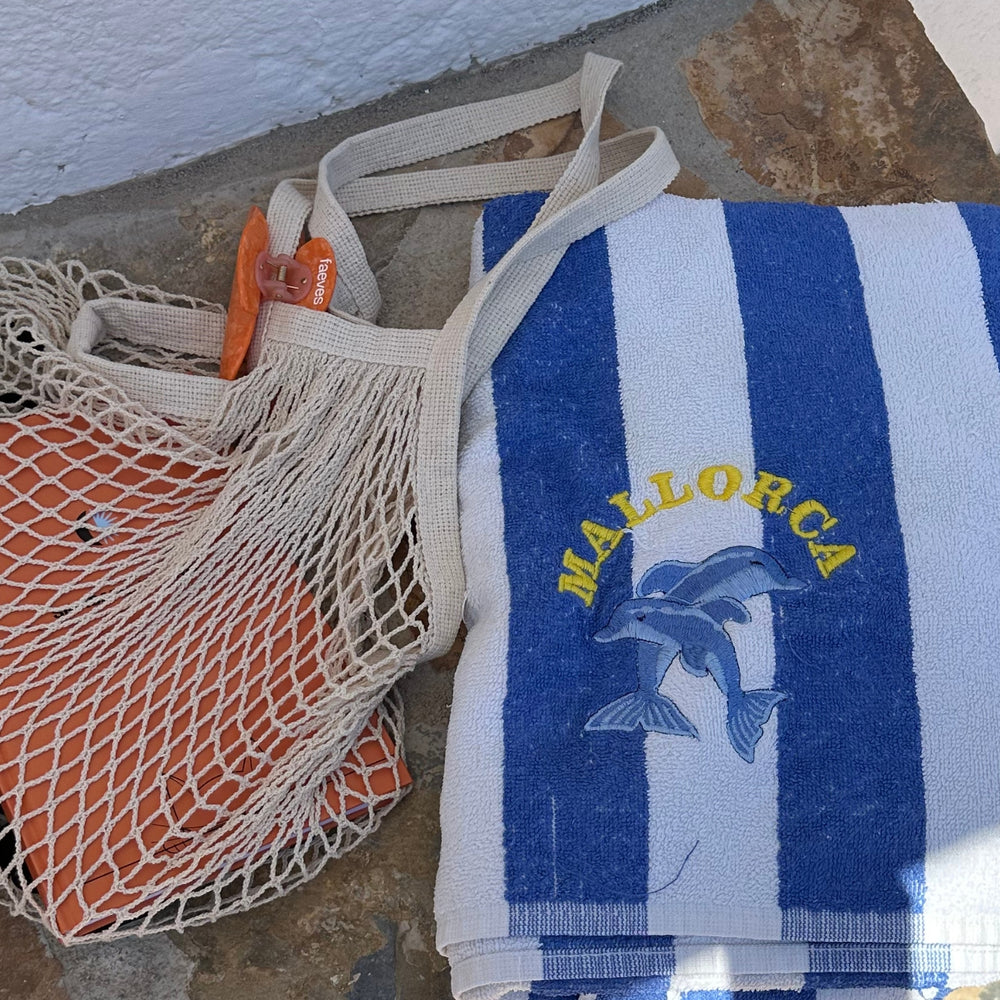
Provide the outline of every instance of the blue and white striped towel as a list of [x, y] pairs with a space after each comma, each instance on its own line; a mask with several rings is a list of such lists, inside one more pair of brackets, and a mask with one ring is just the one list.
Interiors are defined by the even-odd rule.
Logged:
[[[479, 1000], [500, 996], [715, 997], [739, 990], [769, 990], [830, 1000], [941, 995], [1000, 975], [1000, 208], [944, 204], [844, 209], [662, 198], [572, 246], [549, 284], [465, 407], [460, 482], [470, 630], [456, 679], [442, 807], [443, 845], [437, 892], [438, 945], [452, 962], [455, 994]], [[529, 224], [542, 196], [526, 195], [490, 203], [482, 223], [482, 265], [490, 267]]]

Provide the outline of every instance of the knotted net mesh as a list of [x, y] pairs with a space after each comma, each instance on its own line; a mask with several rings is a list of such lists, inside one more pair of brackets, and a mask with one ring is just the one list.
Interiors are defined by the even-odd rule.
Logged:
[[[429, 607], [413, 491], [421, 371], [340, 359], [275, 343], [263, 363], [227, 388], [223, 404], [209, 416], [181, 419], [151, 412], [66, 349], [71, 325], [86, 300], [118, 300], [221, 314], [220, 306], [131, 284], [113, 272], [89, 271], [77, 261], [58, 265], [3, 258], [0, 262], [0, 824], [0, 898], [12, 911], [42, 921], [65, 943], [200, 924], [282, 895], [369, 834], [410, 781], [401, 760], [402, 712], [392, 686], [426, 649]], [[106, 331], [95, 353], [137, 368], [212, 376], [219, 356], [137, 342], [125, 322]]]

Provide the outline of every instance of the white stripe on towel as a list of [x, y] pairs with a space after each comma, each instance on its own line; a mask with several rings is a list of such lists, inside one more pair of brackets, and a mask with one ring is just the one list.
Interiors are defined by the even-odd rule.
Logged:
[[[468, 637], [462, 656], [462, 669], [457, 672], [451, 712], [441, 806], [442, 848], [437, 885], [438, 947], [465, 939], [506, 937], [509, 926], [506, 900], [503, 809], [504, 711], [510, 596], [504, 542], [504, 518], [491, 377], [487, 374], [471, 393], [463, 411], [463, 435], [468, 441], [459, 476], [463, 558], [466, 572]], [[451, 925], [447, 913], [459, 908], [466, 913]], [[482, 609], [489, 609], [491, 620], [482, 618], [472, 627]], [[477, 926], [470, 926], [469, 911], [480, 914]], [[454, 724], [465, 719], [468, 725]]]
[[[927, 820], [925, 931], [928, 941], [993, 940], [997, 933], [996, 896], [1000, 878], [1000, 772], [994, 767], [998, 734], [985, 721], [1000, 699], [1000, 623], [992, 631], [998, 643], [989, 649], [980, 642], [983, 621], [997, 622], [1000, 567], [997, 520], [1000, 515], [1000, 379], [983, 308], [977, 256], [957, 207], [943, 204], [843, 209], [856, 250], [876, 355], [883, 377], [900, 519], [908, 568], [917, 692], [920, 709]], [[960, 491], [977, 495], [976, 505], [952, 504], [948, 498]], [[993, 914], [978, 927], [963, 915]]]
[[[741, 470], [745, 484], [752, 482], [755, 468], [737, 286], [721, 203], [664, 197], [607, 228], [619, 353], [619, 367], [632, 495], [637, 510], [646, 496], [658, 503], [656, 489], [647, 480], [652, 473], [673, 469], [678, 496], [684, 483], [692, 486], [695, 498], [682, 506], [661, 511], [634, 529], [633, 583], [652, 565], [667, 558], [696, 562], [731, 544], [762, 545], [762, 515], [737, 497], [725, 503], [698, 494], [695, 476], [704, 467], [727, 464]], [[725, 701], [717, 690], [706, 696], [711, 679], [688, 675], [675, 662], [661, 688], [699, 729], [700, 739], [654, 733], [645, 737], [649, 794], [649, 934], [701, 932], [677, 921], [686, 903], [733, 913], [755, 909], [754, 927], [733, 925], [722, 933], [777, 937], [781, 926], [777, 902], [777, 821], [776, 724], [768, 724], [751, 767], [737, 756], [727, 739]], [[770, 600], [766, 595], [747, 601], [754, 622], [731, 630], [747, 688], [767, 688], [773, 681], [774, 655]]]

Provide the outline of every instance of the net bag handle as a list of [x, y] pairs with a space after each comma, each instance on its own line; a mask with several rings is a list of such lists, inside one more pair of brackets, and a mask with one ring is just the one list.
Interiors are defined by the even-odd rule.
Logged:
[[[289, 252], [306, 225], [311, 236], [325, 236], [335, 248], [346, 301], [362, 319], [373, 320], [381, 303], [377, 285], [349, 216], [476, 199], [535, 189], [551, 190], [528, 231], [464, 297], [430, 347], [423, 397], [417, 464], [417, 498], [424, 552], [431, 587], [429, 643], [424, 657], [438, 656], [450, 647], [461, 620], [465, 588], [458, 529], [457, 478], [458, 435], [462, 401], [490, 365], [548, 280], [569, 245], [598, 228], [645, 205], [665, 189], [680, 167], [663, 133], [657, 128], [636, 130], [602, 143], [598, 134], [606, 95], [620, 62], [588, 52], [581, 70], [565, 80], [530, 92], [438, 112], [383, 127], [345, 140], [322, 159], [316, 187], [293, 181], [279, 186], [268, 213], [273, 252]], [[376, 176], [369, 175], [468, 147], [579, 109], [585, 133], [575, 152], [532, 160]], [[267, 329], [259, 331], [259, 343], [267, 343]], [[392, 364], [396, 343], [384, 359]], [[377, 344], [379, 329], [373, 328], [370, 336]]]

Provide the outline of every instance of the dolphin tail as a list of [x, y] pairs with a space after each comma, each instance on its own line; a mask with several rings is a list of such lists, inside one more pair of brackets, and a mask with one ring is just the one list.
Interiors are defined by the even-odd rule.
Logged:
[[787, 697], [783, 692], [762, 689], [738, 693], [736, 705], [730, 705], [727, 724], [727, 731], [731, 744], [741, 758], [753, 763], [755, 747], [763, 734], [763, 727], [767, 722], [775, 706]]
[[591, 716], [585, 726], [586, 731], [630, 731], [640, 728], [648, 732], [654, 732], [698, 738], [698, 731], [669, 698], [640, 689], [610, 703]]

